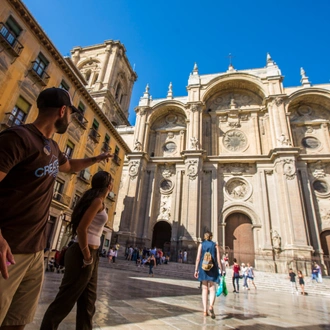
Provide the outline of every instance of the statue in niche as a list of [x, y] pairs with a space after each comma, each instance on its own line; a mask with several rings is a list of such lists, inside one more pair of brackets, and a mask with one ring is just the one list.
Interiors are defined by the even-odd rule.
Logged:
[[190, 149], [193, 150], [197, 150], [198, 148], [198, 139], [194, 138], [196, 137], [191, 137], [190, 140]]
[[142, 149], [142, 144], [136, 139], [135, 143], [134, 144], [134, 150], [137, 151], [141, 151]]
[[281, 145], [286, 146], [291, 146], [291, 142], [290, 142], [289, 138], [286, 137], [284, 133], [282, 133], [278, 140], [281, 144]]
[[281, 238], [279, 234], [276, 230], [271, 230], [272, 238], [272, 242], [273, 248], [276, 254], [278, 255], [281, 251]]

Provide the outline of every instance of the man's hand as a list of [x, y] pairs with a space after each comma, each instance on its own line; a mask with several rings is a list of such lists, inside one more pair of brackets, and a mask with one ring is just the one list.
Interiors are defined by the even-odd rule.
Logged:
[[96, 159], [98, 163], [104, 160], [106, 160], [108, 162], [111, 157], [112, 159], [113, 155], [113, 154], [108, 153], [110, 152], [106, 152], [101, 154], [97, 156], [96, 155]]
[[10, 248], [7, 242], [0, 233], [0, 272], [4, 279], [8, 279], [9, 275], [8, 274], [8, 266], [12, 264], [15, 264], [15, 261]]

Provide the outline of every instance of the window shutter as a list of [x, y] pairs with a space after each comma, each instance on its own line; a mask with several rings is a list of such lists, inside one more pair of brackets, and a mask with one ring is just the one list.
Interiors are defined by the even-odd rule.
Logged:
[[31, 106], [30, 104], [21, 97], [19, 97], [16, 103], [16, 106], [25, 113], [27, 114], [28, 113]]

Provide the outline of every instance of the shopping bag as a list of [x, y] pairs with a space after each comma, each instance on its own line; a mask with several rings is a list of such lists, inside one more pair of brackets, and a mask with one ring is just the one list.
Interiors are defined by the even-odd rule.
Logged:
[[220, 281], [216, 294], [217, 298], [218, 297], [223, 293], [223, 284], [224, 280], [223, 282], [223, 277], [220, 277]]
[[224, 275], [222, 279], [223, 287], [223, 292], [222, 292], [224, 296], [227, 296], [228, 294], [228, 290], [226, 286], [226, 283]]

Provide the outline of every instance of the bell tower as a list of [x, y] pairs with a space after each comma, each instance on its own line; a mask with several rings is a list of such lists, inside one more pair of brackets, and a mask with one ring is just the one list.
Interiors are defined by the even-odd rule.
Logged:
[[71, 57], [73, 62], [85, 79], [86, 87], [91, 96], [93, 97], [110, 121], [116, 126], [123, 125], [129, 125], [128, 118], [128, 113], [131, 95], [134, 83], [137, 79], [137, 75], [132, 68], [126, 56], [126, 48], [118, 41], [108, 40], [101, 44], [84, 47], [76, 47], [71, 50]]

